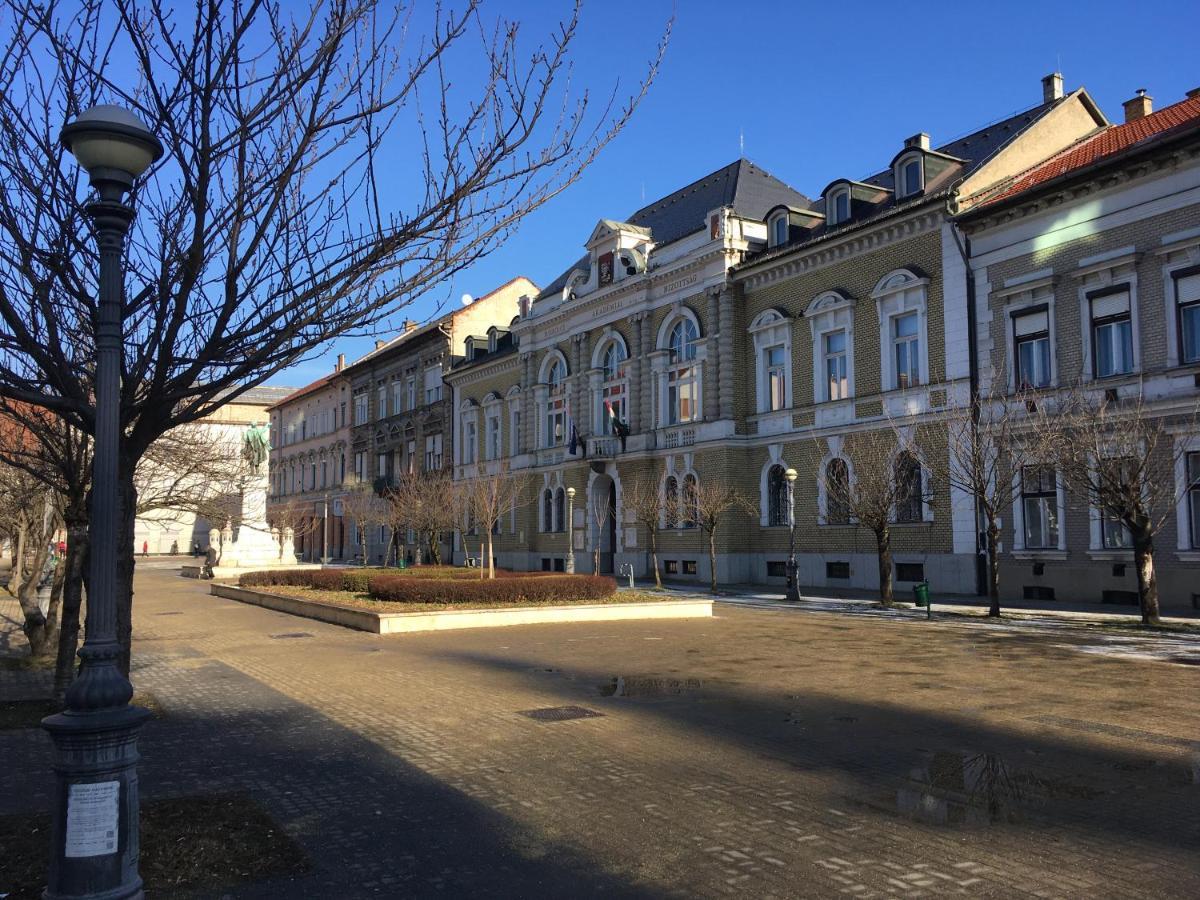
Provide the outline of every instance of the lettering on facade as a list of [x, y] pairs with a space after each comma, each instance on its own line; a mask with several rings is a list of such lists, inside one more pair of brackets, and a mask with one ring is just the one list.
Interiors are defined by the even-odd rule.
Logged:
[[697, 283], [699, 279], [699, 274], [694, 273], [690, 275], [685, 276], [663, 285], [660, 290], [660, 296], [662, 296]]

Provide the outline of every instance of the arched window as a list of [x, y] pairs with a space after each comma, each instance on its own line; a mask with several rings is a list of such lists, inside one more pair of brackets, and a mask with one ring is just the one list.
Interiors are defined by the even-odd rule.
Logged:
[[831, 524], [848, 524], [850, 518], [849, 503], [849, 473], [846, 461], [841, 458], [834, 458], [827, 463], [825, 475], [826, 501], [826, 523]]
[[560, 446], [566, 442], [566, 425], [565, 366], [561, 359], [555, 359], [550, 365], [545, 379], [548, 389], [545, 411], [544, 447]]
[[551, 490], [548, 488], [543, 491], [543, 514], [542, 531], [547, 532], [554, 530], [553, 521], [553, 495]]
[[894, 472], [896, 490], [895, 497], [896, 521], [902, 523], [922, 522], [923, 486], [922, 470], [919, 461], [910, 453], [906, 451], [900, 454], [895, 461]]
[[665, 527], [670, 528], [679, 527], [679, 499], [678, 482], [675, 476], [671, 475], [666, 478], [664, 486], [664, 497]]
[[683, 486], [683, 515], [682, 528], [695, 528], [699, 520], [699, 507], [698, 482], [695, 474], [689, 473], [684, 477]]
[[621, 342], [615, 339], [610, 341], [604, 351], [602, 359], [602, 405], [600, 411], [600, 431], [605, 434], [614, 434], [614, 421], [628, 422], [627, 400], [628, 388], [625, 363], [626, 359], [625, 349]]
[[675, 424], [693, 421], [699, 417], [699, 390], [697, 368], [695, 364], [699, 335], [696, 325], [691, 319], [681, 318], [675, 324], [670, 333], [668, 342], [669, 358], [667, 406], [668, 424]]
[[565, 505], [566, 497], [564, 488], [559, 487], [555, 493], [555, 531], [562, 532], [566, 530], [566, 516]]
[[785, 526], [789, 524], [788, 509], [787, 484], [784, 466], [777, 464], [772, 466], [768, 473], [767, 485], [768, 493], [768, 525], [773, 526]]

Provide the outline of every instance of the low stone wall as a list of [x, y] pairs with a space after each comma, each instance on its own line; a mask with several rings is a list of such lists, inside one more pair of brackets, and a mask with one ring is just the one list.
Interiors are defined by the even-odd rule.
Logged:
[[261, 606], [278, 611], [378, 634], [386, 634], [518, 625], [629, 620], [712, 617], [712, 601], [704, 598], [665, 601], [483, 609], [471, 609], [405, 613], [384, 613], [214, 583], [209, 589], [213, 595]]
[[[214, 568], [214, 581], [235, 580], [242, 574], [282, 568], [278, 564], [248, 567], [240, 567], [218, 566]], [[203, 565], [186, 564], [181, 567], [180, 576], [199, 579], [203, 570]], [[317, 570], [325, 567], [319, 563], [298, 563], [285, 567], [289, 570]]]

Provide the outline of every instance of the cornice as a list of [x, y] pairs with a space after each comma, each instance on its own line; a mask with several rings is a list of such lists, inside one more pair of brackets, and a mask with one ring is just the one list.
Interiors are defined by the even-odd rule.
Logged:
[[734, 280], [741, 283], [746, 289], [756, 289], [783, 279], [794, 277], [815, 270], [936, 230], [946, 217], [941, 209], [925, 208], [907, 217], [892, 219], [807, 248], [802, 246], [793, 252], [762, 263], [762, 267], [734, 273]]

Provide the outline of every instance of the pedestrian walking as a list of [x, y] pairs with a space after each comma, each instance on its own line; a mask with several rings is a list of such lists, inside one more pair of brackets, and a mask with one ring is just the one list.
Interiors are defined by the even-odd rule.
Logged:
[[143, 558], [148, 557], [148, 541], [144, 540], [142, 547], [142, 554]]

